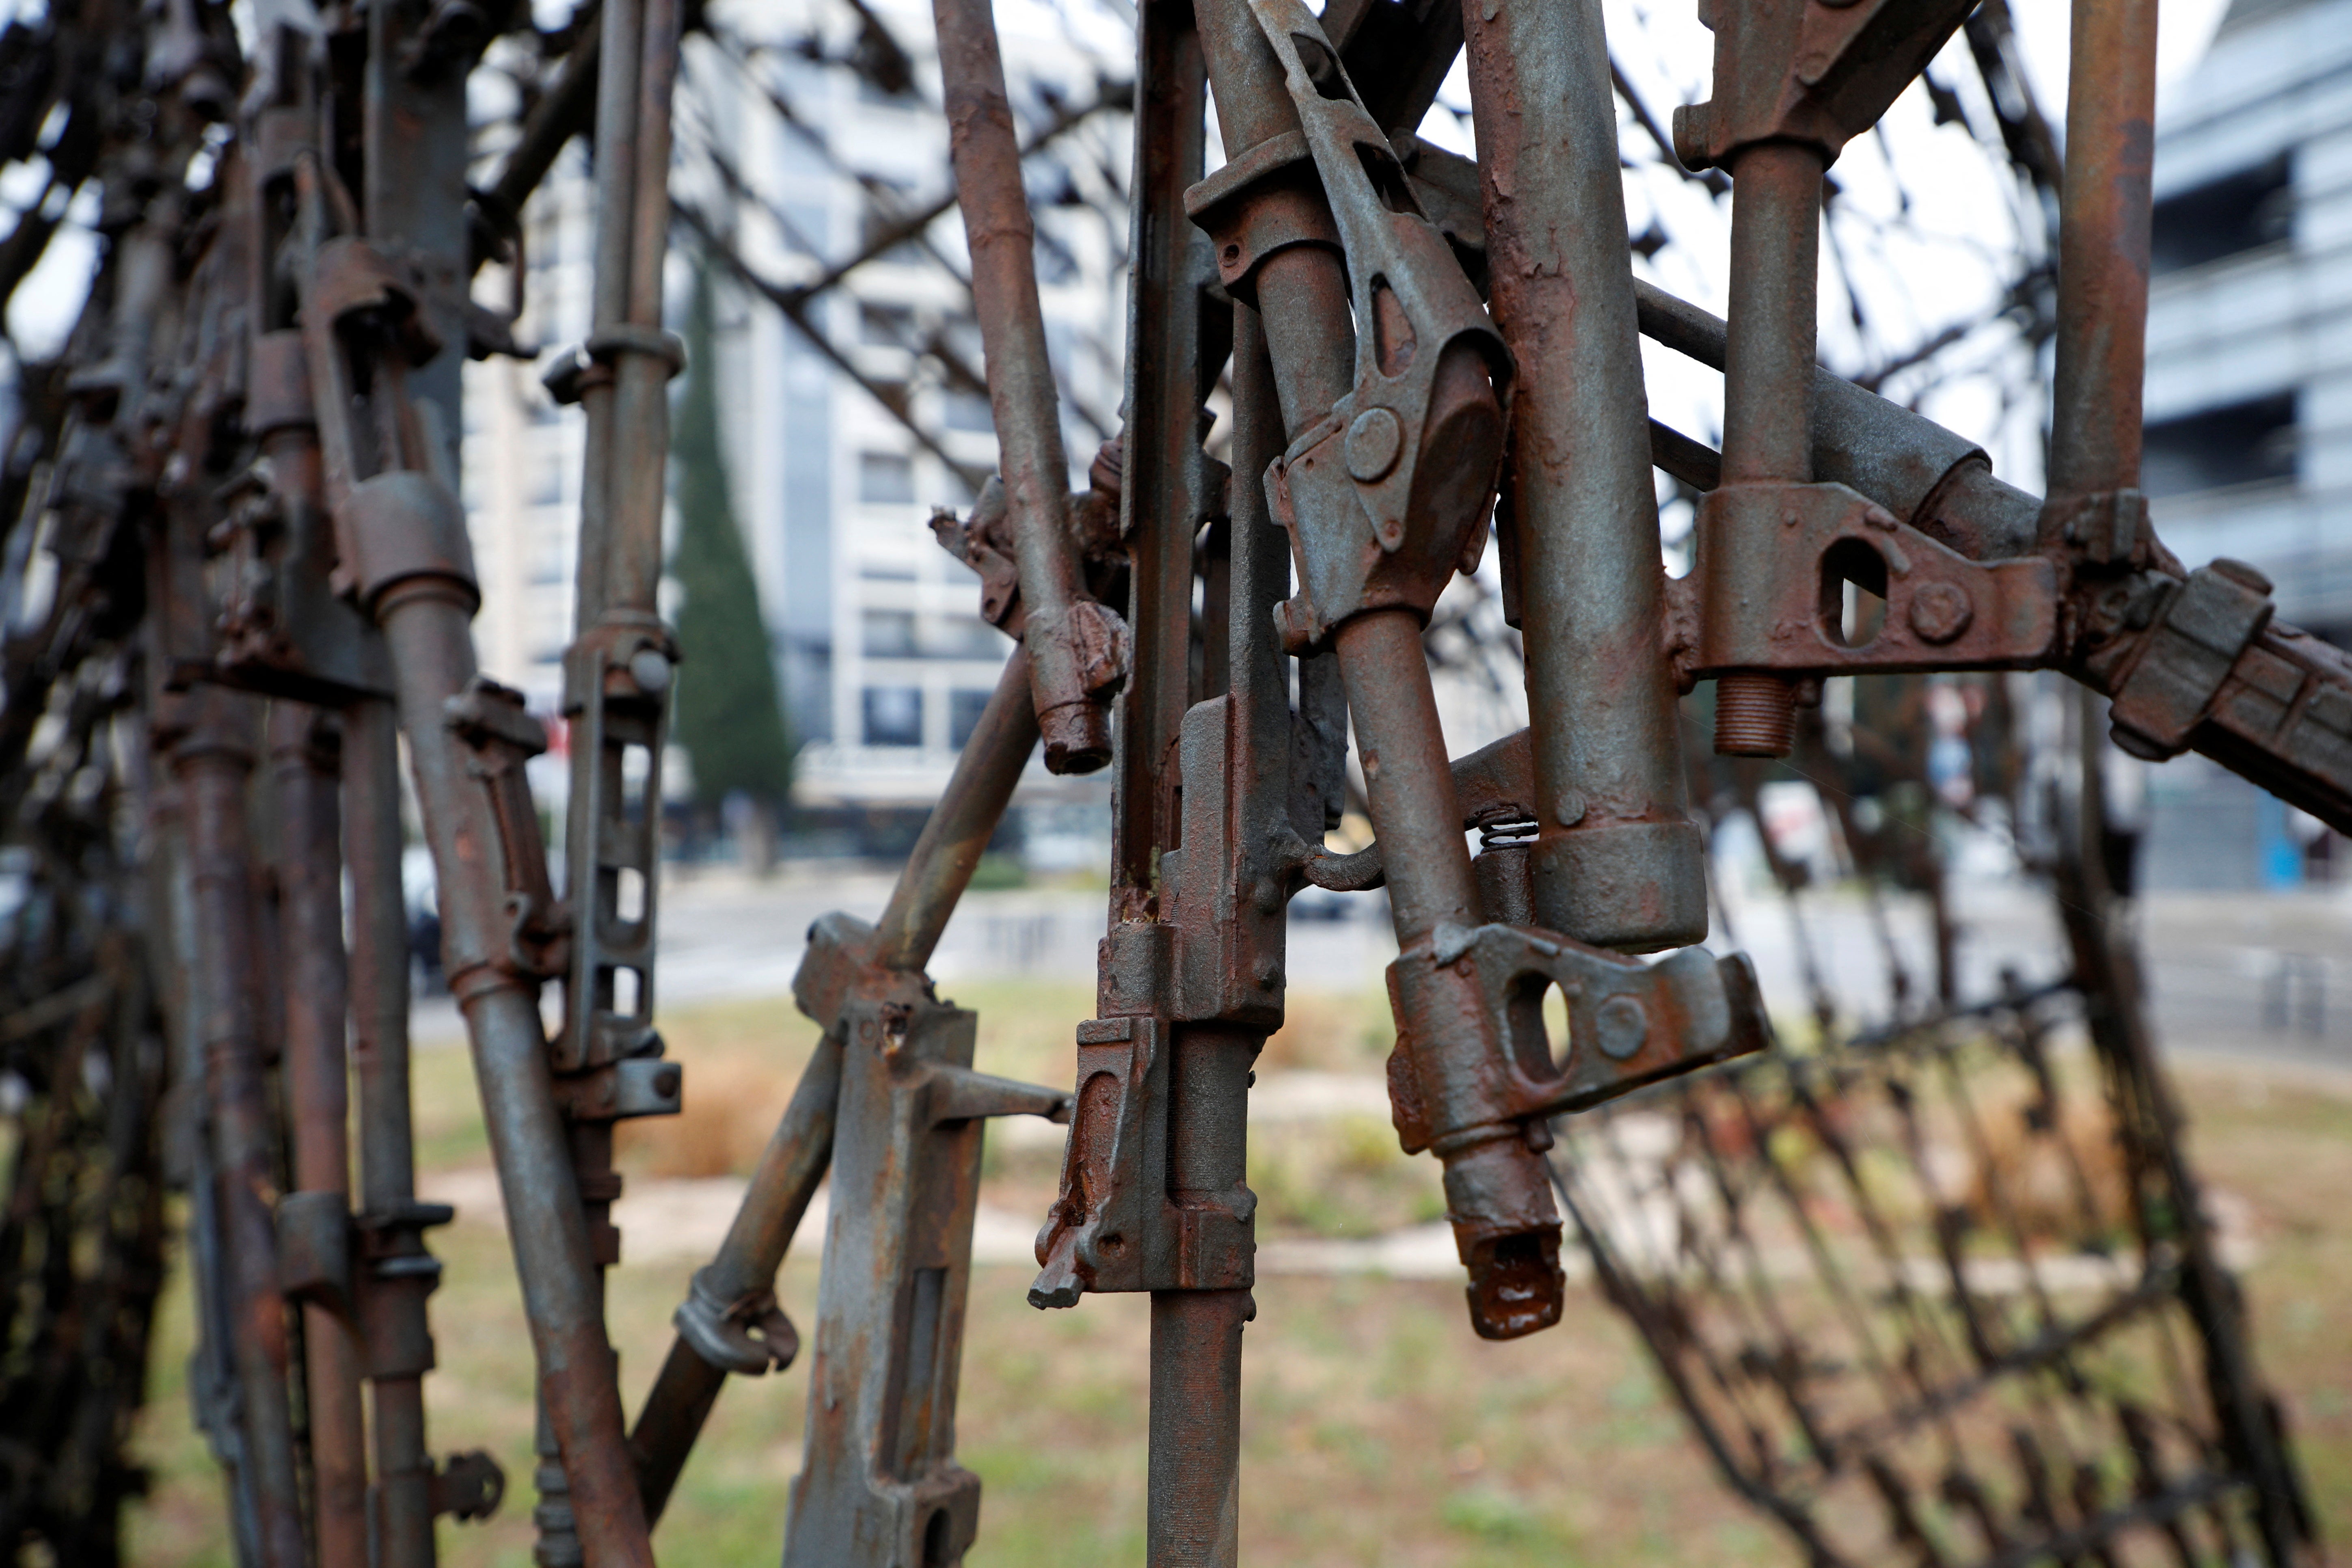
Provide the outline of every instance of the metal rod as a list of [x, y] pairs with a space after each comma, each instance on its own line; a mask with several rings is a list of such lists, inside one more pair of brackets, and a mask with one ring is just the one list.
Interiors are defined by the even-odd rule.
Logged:
[[[1255, 1311], [1249, 1290], [1155, 1290], [1150, 1313], [1150, 1382], [1148, 1531], [1150, 1568], [1228, 1568], [1238, 1561], [1242, 1328]], [[1170, 1076], [1169, 1181], [1176, 1202], [1223, 1194], [1244, 1185], [1246, 1166], [1246, 1109], [1250, 1068], [1265, 1040], [1262, 1032], [1222, 1025], [1197, 1025], [1176, 1030]]]
[[[605, 0], [600, 16], [594, 165], [596, 197], [591, 336], [625, 324], [631, 295], [631, 246], [635, 230], [636, 124], [640, 89], [640, 51], [643, 46], [643, 0]], [[584, 377], [580, 396], [585, 423], [585, 460], [577, 552], [575, 624], [593, 626], [604, 609], [606, 568], [615, 503], [613, 456], [617, 416], [615, 381], [608, 372]]]
[[1408, 611], [1390, 610], [1361, 614], [1339, 627], [1335, 639], [1371, 814], [1383, 845], [1410, 846], [1409, 852], [1384, 858], [1392, 918], [1400, 946], [1408, 949], [1426, 940], [1443, 924], [1475, 926], [1478, 921], [1476, 889], [1418, 624]]
[[2151, 220], [2155, 59], [2158, 22], [2156, 0], [2077, 0], [2073, 7], [2063, 197], [2060, 232], [2052, 438], [2046, 516], [2067, 509], [2094, 495], [2138, 486]]
[[1254, 1316], [1254, 1300], [1247, 1290], [1154, 1292], [1150, 1303], [1150, 1453], [1148, 1524], [1150, 1568], [1230, 1568], [1238, 1562], [1239, 1399], [1243, 1325]]
[[1034, 229], [1021, 176], [1021, 155], [989, 0], [934, 0], [951, 158], [970, 249], [973, 299], [981, 330], [1003, 481], [1013, 527], [1034, 693], [1049, 770], [1058, 773], [1092, 772], [1110, 760], [1108, 708], [1090, 689], [1077, 636], [1085, 593], [1067, 516], [1069, 477], [1034, 272]]
[[288, 1394], [289, 1349], [285, 1300], [279, 1288], [272, 1204], [277, 1166], [257, 1013], [251, 852], [247, 822], [257, 715], [254, 700], [219, 689], [200, 689], [188, 700], [192, 723], [173, 750], [173, 766], [184, 792], [194, 905], [193, 1005], [203, 1050], [215, 1180], [229, 1286], [228, 1316], [244, 1418], [245, 1459], [251, 1468], [262, 1568], [303, 1568], [306, 1548]]
[[[1734, 184], [1731, 280], [1725, 365], [1724, 484], [1810, 481], [1821, 191], [1826, 156], [1818, 146], [1793, 142], [1765, 142], [1740, 149], [1731, 163]], [[1789, 681], [1772, 675], [1740, 671], [1717, 680], [1716, 749], [1722, 754], [1779, 756], [1789, 752], [1793, 731], [1795, 693]]]
[[[348, 1068], [345, 1047], [348, 987], [344, 943], [339, 788], [341, 736], [333, 717], [318, 710], [281, 701], [273, 705], [268, 721], [278, 823], [278, 863], [284, 1025], [283, 1054], [295, 1188], [304, 1194], [331, 1194], [347, 1212], [351, 1189]], [[352, 1318], [318, 1301], [305, 1301], [302, 1315], [315, 1544], [322, 1563], [364, 1563], [368, 1559], [366, 1434], [361, 1386], [361, 1350]]]
[[[783, 1116], [764, 1147], [730, 1232], [703, 1276], [717, 1299], [730, 1301], [749, 1292], [771, 1289], [791, 1242], [830, 1165], [844, 1052], [836, 1035], [821, 1036]], [[648, 1521], [658, 1521], [695, 1443], [729, 1376], [681, 1337], [674, 1340], [630, 1435]]]
[[1664, 583], [1629, 255], [1616, 237], [1626, 226], [1609, 59], [1598, 0], [1559, 0], [1559, 4], [1465, 10], [1469, 70], [1480, 153], [1494, 316], [1517, 364], [1509, 482], [1520, 580], [1527, 687], [1540, 824], [1534, 857], [1534, 911], [1540, 924], [1589, 942], [1640, 952], [1704, 941], [1707, 919], [1702, 840], [1688, 813], [1672, 675], [1658, 633]]
[[468, 688], [476, 670], [469, 628], [473, 597], [446, 576], [421, 576], [400, 581], [384, 594], [375, 610], [392, 649], [415, 786], [437, 871], [451, 988], [467, 1020], [491, 1146], [540, 1368], [540, 1389], [561, 1453], [589, 1568], [650, 1568], [653, 1559], [631, 1462], [588, 1227], [553, 1086], [534, 984], [518, 978], [506, 963], [508, 931], [498, 837], [487, 799], [446, 720], [445, 703]]
[[435, 1362], [425, 1302], [437, 1279], [438, 1265], [425, 1250], [415, 1201], [409, 1046], [410, 959], [402, 871], [404, 851], [396, 714], [389, 701], [366, 701], [345, 710], [343, 743], [344, 842], [352, 909], [349, 971], [362, 1228], [373, 1238], [358, 1289], [368, 1356], [374, 1453], [374, 1518], [378, 1568], [431, 1568], [436, 1561], [431, 1457], [427, 1445], [422, 1379]]
[[[602, 609], [656, 613], [663, 555], [662, 536], [669, 434], [667, 384], [673, 367], [664, 356], [639, 347], [617, 355], [607, 483], [611, 490], [610, 538], [605, 541]], [[635, 61], [639, 79], [634, 127], [635, 171], [631, 191], [629, 252], [625, 259], [625, 324], [649, 334], [660, 331], [670, 208], [667, 178], [672, 142], [670, 109], [678, 61], [679, 0], [643, 0], [644, 36]], [[599, 247], [600, 305], [607, 257]]]
[[874, 931], [872, 961], [881, 968], [912, 973], [923, 971], [999, 824], [1039, 739], [1040, 729], [1034, 703], [1021, 700], [1031, 689], [1030, 658], [1025, 646], [1015, 648], [961, 755], [940, 803], [930, 813]]
[[[879, 968], [915, 974], [924, 968], [1004, 811], [1039, 738], [1025, 650], [1016, 647], [894, 888], [872, 937], [872, 962]], [[771, 1289], [809, 1204], [830, 1166], [844, 1045], [830, 1032], [821, 1038], [788, 1107], [762, 1152], [730, 1229], [712, 1262], [698, 1277], [697, 1290], [723, 1304]], [[648, 1516], [657, 1521], [727, 1376], [682, 1338], [674, 1341], [631, 1434]]]

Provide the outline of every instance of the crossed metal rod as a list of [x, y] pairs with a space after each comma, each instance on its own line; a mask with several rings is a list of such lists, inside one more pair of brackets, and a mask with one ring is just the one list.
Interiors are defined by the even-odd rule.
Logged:
[[[2339, 826], [2352, 827], [2352, 663], [2271, 617], [2266, 584], [2229, 562], [2185, 572], [2153, 536], [2137, 486], [2152, 0], [2077, 0], [2050, 497], [2014, 490], [1973, 446], [1818, 368], [1812, 342], [1822, 176], [1968, 16], [1968, 0], [1717, 5], [1715, 98], [1675, 115], [1679, 158], [1730, 174], [1734, 291], [1725, 322], [1634, 281], [1627, 251], [1611, 61], [1598, 6], [1148, 0], [1139, 12], [1125, 430], [1071, 495], [1016, 136], [988, 0], [935, 0], [940, 68], [1000, 460], [971, 516], [940, 526], [1017, 648], [879, 922], [818, 921], [794, 991], [824, 1034], [633, 1426], [604, 1322], [602, 1269], [618, 1260], [612, 1123], [676, 1110], [684, 1088], [653, 1023], [660, 761], [677, 648], [657, 611], [668, 381], [683, 356], [661, 324], [677, 0], [608, 0], [487, 196], [466, 190], [465, 71], [486, 37], [474, 6], [351, 9], [265, 40], [269, 68], [222, 155], [220, 217], [184, 282], [165, 267], [187, 215], [160, 205], [123, 230], [108, 310], [173, 356], [176, 379], [121, 372], [75, 416], [129, 456], [79, 517], [134, 517], [149, 558], [152, 742], [176, 794], [167, 825], [183, 1060], [202, 1061], [205, 1133], [197, 1268], [240, 1554], [259, 1564], [431, 1563], [435, 1516], [487, 1512], [504, 1485], [486, 1458], [431, 1459], [423, 1417], [436, 1208], [415, 1200], [399, 874], [401, 741], [436, 874], [447, 968], [469, 1036], [540, 1373], [539, 1561], [635, 1565], [726, 1376], [788, 1364], [800, 1344], [773, 1282], [820, 1179], [834, 1184], [787, 1563], [952, 1563], [976, 1537], [980, 1482], [954, 1462], [953, 1418], [984, 1120], [1036, 1113], [1072, 1126], [1032, 1303], [1136, 1290], [1151, 1295], [1150, 1548], [1155, 1566], [1237, 1560], [1242, 1329], [1256, 1310], [1244, 1138], [1251, 1063], [1283, 1016], [1286, 900], [1302, 886], [1386, 887], [1398, 940], [1391, 1087], [1402, 1144], [1440, 1158], [1475, 1332], [1512, 1338], [1559, 1321], [1561, 1225], [1545, 1158], [1555, 1118], [1764, 1045], [1769, 1032], [1745, 959], [1710, 956], [1703, 844], [1688, 813], [1675, 698], [1711, 679], [1718, 752], [1771, 757], [1828, 676], [1944, 669], [2060, 668], [2110, 699], [2116, 739], [2150, 757], [2196, 746]], [[588, 421], [579, 597], [564, 688], [572, 783], [560, 897], [522, 772], [545, 733], [474, 661], [475, 573], [453, 484], [461, 358], [499, 346], [463, 285], [580, 116], [593, 59], [598, 207], [593, 325], [557, 383]], [[1066, 1092], [974, 1072], [972, 1016], [935, 996], [923, 968], [1040, 741], [1049, 771], [1111, 773], [1112, 879], [1097, 1003]], [[1493, 531], [1526, 658], [1530, 727], [1470, 758], [1448, 756], [1421, 638], [1438, 595]], [[1642, 333], [1723, 370], [1727, 416], [1719, 454], [1643, 416]], [[1458, 51], [1466, 49], [1480, 158], [1454, 158], [1409, 136]], [[1692, 576], [1664, 579], [1652, 467], [1704, 491]], [[247, 811], [267, 734], [283, 897], [272, 917], [253, 904]], [[1351, 730], [1378, 844], [1331, 854]], [[1836, 611], [1850, 583], [1887, 601], [1883, 628], [1850, 641]], [[1203, 449], [1204, 406], [1222, 380], [1233, 389], [1231, 466]], [[284, 1060], [286, 1127], [268, 1109], [271, 1051]], [[2260, 1412], [2232, 1409], [2231, 1441], [2260, 1447]], [[1568, 1037], [1546, 1036], [1539, 999], [1567, 997]], [[175, 102], [227, 110], [193, 68]], [[2282, 1561], [2294, 1531], [2274, 1508], [2263, 1531]], [[1226, 162], [1205, 168], [1212, 91]], [[341, 1128], [356, 1092], [358, 1180]]]

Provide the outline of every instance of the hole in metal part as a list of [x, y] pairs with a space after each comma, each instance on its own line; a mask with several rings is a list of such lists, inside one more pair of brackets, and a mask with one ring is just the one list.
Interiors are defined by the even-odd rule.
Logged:
[[1886, 616], [1887, 565], [1875, 549], [1862, 540], [1848, 538], [1835, 541], [1822, 556], [1819, 611], [1822, 634], [1834, 645], [1848, 647], [1864, 647], [1877, 637]]

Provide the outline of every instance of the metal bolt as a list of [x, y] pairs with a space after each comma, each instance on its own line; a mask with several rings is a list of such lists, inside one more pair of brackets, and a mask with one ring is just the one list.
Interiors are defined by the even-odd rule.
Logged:
[[658, 696], [666, 691], [672, 679], [672, 667], [669, 659], [657, 649], [647, 647], [637, 650], [629, 660], [628, 668], [631, 675], [640, 689], [649, 695]]
[[1562, 788], [1555, 802], [1555, 814], [1558, 824], [1563, 827], [1574, 827], [1588, 813], [1588, 804], [1581, 793], [1572, 788]]
[[1393, 469], [1402, 453], [1402, 428], [1395, 414], [1383, 407], [1373, 407], [1358, 416], [1349, 428], [1345, 451], [1348, 472], [1360, 482], [1371, 483], [1382, 479]]
[[1613, 1060], [1623, 1061], [1637, 1053], [1647, 1039], [1648, 1026], [1646, 1013], [1639, 998], [1622, 994], [1602, 1004], [1595, 1014], [1596, 1042], [1602, 1053]]
[[1973, 605], [1966, 590], [1950, 582], [1933, 582], [1925, 584], [1913, 595], [1908, 613], [1910, 626], [1926, 642], [1937, 645], [1948, 644], [1966, 631], [1973, 618]]
[[1793, 745], [1794, 692], [1787, 681], [1769, 674], [1732, 673], [1717, 679], [1715, 747], [1719, 755], [1780, 757], [1788, 755]]

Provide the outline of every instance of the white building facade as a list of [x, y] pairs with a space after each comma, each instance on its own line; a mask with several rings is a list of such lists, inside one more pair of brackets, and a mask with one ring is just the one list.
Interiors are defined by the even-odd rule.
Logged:
[[[2273, 579], [2281, 616], [2343, 644], [2352, 633], [2352, 0], [2233, 0], [2206, 57], [2168, 96], [2158, 117], [2154, 177], [2155, 218], [2146, 403], [2145, 485], [2160, 537], [2192, 567], [2221, 555], [2248, 561]], [[2182, 759], [2152, 778], [2151, 879], [2158, 885], [2278, 886], [2300, 879], [2315, 826], [2200, 759]]]
[[[983, 367], [960, 217], [951, 205], [921, 233], [809, 294], [801, 310], [824, 349], [759, 290], [719, 265], [716, 374], [737, 519], [757, 581], [796, 753], [794, 799], [804, 808], [902, 811], [935, 802], [1012, 645], [978, 616], [978, 579], [937, 545], [928, 524], [934, 507], [968, 508], [971, 493], [943, 454], [970, 473], [992, 470], [996, 447], [985, 394], [954, 384], [927, 350], [938, 346], [976, 373]], [[728, 246], [763, 284], [790, 290], [828, 280], [893, 224], [952, 195], [929, 9], [895, 0], [868, 6], [912, 66], [912, 90], [891, 93], [844, 63], [863, 47], [857, 15], [832, 0], [792, 0], [728, 12], [725, 47], [691, 39], [678, 100], [678, 191], [721, 224]], [[530, 366], [495, 362], [468, 371], [467, 496], [485, 603], [476, 631], [486, 668], [552, 712], [572, 620], [582, 442], [580, 414], [553, 407]], [[1064, 436], [1075, 487], [1117, 421], [1122, 389], [1128, 119], [1117, 107], [1081, 117], [1027, 161], [1048, 345], [1064, 391]], [[520, 335], [551, 348], [579, 341], [587, 327], [592, 191], [575, 153], [532, 201], [527, 232], [530, 286]], [[1130, 43], [1091, 53], [1059, 12], [1005, 5], [997, 11], [1010, 92], [1024, 139], [1100, 97]], [[672, 317], [681, 320], [694, 244], [681, 228], [672, 254]]]

